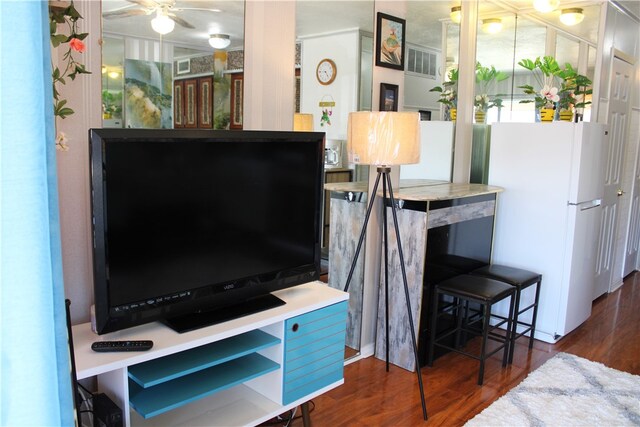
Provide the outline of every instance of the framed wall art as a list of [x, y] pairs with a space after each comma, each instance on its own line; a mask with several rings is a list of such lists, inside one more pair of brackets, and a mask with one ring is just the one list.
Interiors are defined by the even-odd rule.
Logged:
[[389, 84], [385, 83], [380, 83], [380, 100], [379, 111], [398, 111], [398, 85]]
[[375, 65], [400, 70], [404, 70], [405, 58], [405, 32], [406, 20], [379, 12], [377, 14]]

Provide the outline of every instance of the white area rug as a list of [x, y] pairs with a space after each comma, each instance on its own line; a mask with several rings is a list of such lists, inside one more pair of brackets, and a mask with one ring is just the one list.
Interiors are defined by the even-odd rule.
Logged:
[[526, 379], [464, 425], [467, 426], [640, 426], [640, 377], [610, 368], [600, 363], [593, 362], [570, 354], [559, 353], [529, 375]]

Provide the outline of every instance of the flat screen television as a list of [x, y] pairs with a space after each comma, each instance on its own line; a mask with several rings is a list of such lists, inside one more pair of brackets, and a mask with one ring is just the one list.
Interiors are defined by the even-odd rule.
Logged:
[[318, 279], [320, 266], [321, 209], [324, 173], [324, 133], [313, 132], [174, 130], [113, 129], [91, 129], [89, 133], [91, 177], [91, 201], [93, 225], [93, 255], [95, 326], [97, 333], [102, 334], [157, 320], [161, 320], [180, 332], [266, 309], [283, 303], [270, 292]]

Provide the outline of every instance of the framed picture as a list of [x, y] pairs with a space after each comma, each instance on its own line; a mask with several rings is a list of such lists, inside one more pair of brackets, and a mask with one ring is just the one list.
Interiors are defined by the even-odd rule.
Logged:
[[404, 70], [405, 58], [405, 30], [406, 20], [379, 12], [377, 14], [376, 41], [376, 66], [380, 66], [400, 70]]
[[185, 59], [183, 60], [177, 60], [176, 65], [176, 74], [180, 75], [181, 74], [185, 74], [190, 72], [190, 59]]
[[379, 111], [398, 111], [398, 85], [389, 84], [385, 83], [380, 83], [380, 100]]

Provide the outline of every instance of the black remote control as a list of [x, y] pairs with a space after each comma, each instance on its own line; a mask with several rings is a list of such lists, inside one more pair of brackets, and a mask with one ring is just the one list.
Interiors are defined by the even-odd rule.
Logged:
[[149, 340], [131, 340], [129, 341], [99, 341], [92, 343], [91, 347], [93, 351], [100, 352], [112, 352], [135, 351], [145, 351], [151, 349], [153, 346], [153, 341]]

